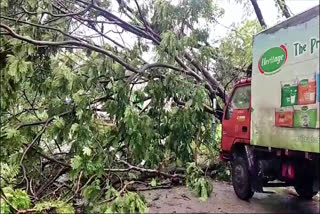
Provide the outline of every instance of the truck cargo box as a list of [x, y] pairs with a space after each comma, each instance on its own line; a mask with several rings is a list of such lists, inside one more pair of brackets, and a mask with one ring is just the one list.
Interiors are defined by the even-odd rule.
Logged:
[[319, 56], [320, 45], [319, 36], [319, 5], [308, 11], [295, 16], [271, 28], [265, 30], [255, 36], [253, 42], [253, 62], [252, 83], [251, 87], [252, 99], [251, 144], [260, 146], [271, 147], [310, 152], [319, 153], [320, 129], [320, 124], [319, 120], [320, 116], [320, 89]]

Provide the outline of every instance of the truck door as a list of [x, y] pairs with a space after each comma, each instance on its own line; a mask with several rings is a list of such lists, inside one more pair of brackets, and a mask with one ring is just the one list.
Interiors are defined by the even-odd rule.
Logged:
[[222, 125], [222, 150], [226, 151], [230, 150], [235, 139], [242, 139], [247, 142], [249, 141], [250, 137], [250, 124], [251, 114], [250, 110], [251, 104], [251, 85], [240, 86], [235, 88], [230, 99], [228, 104], [225, 110]]

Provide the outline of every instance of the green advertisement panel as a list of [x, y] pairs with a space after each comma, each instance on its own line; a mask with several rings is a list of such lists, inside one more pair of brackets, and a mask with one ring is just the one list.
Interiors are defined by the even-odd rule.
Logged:
[[319, 6], [318, 6], [260, 33], [254, 37], [253, 48], [252, 97], [251, 143], [254, 145], [302, 151], [319, 153], [320, 139], [320, 93], [319, 50], [320, 50], [319, 29]]

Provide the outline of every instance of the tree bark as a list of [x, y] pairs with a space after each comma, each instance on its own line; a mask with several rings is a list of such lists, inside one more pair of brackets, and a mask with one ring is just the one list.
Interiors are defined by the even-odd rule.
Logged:
[[285, 0], [276, 0], [277, 3], [279, 7], [282, 12], [282, 15], [287, 18], [291, 17], [290, 13], [289, 12], [288, 8], [285, 2]]
[[167, 178], [180, 178], [184, 179], [185, 177], [184, 175], [176, 174], [170, 174], [165, 172], [159, 171], [161, 170], [151, 169], [143, 168], [132, 165], [126, 161], [122, 160], [120, 160], [119, 163], [121, 163], [127, 166], [127, 168], [121, 169], [106, 169], [103, 171], [110, 172], [122, 172], [137, 171], [145, 173], [155, 174], [161, 176], [163, 176]]
[[263, 17], [261, 11], [259, 7], [259, 5], [258, 5], [256, 0], [250, 0], [253, 6], [259, 22], [262, 27], [262, 28], [266, 28], [267, 26]]

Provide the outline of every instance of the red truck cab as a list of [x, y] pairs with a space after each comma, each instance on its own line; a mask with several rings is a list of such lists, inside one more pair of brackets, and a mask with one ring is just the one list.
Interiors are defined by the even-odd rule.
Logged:
[[239, 143], [250, 144], [250, 133], [251, 111], [251, 77], [240, 81], [236, 83], [232, 91], [230, 99], [228, 101], [226, 106], [224, 110], [222, 126], [222, 141], [221, 148], [222, 146], [222, 151], [228, 153], [231, 149], [233, 144]]

